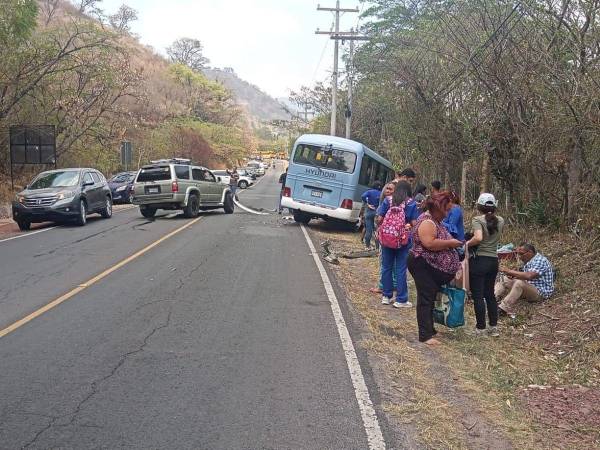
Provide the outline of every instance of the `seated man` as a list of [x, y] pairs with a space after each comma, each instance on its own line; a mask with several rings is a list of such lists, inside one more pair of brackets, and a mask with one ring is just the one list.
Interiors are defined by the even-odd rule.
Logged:
[[517, 249], [517, 253], [520, 259], [524, 264], [521, 270], [517, 271], [501, 267], [499, 271], [509, 278], [495, 284], [495, 293], [497, 300], [508, 292], [499, 306], [499, 310], [500, 314], [514, 314], [514, 309], [519, 299], [524, 299], [530, 302], [538, 302], [548, 298], [554, 293], [554, 270], [548, 259], [536, 251], [534, 245], [527, 243], [523, 243]]

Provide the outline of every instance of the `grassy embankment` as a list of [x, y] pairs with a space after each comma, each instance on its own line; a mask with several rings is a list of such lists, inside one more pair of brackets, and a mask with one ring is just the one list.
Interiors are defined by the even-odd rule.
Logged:
[[[600, 296], [600, 267], [595, 260], [600, 253], [596, 241], [581, 239], [573, 235], [521, 228], [521, 232], [507, 231], [502, 241], [517, 243], [524, 239], [531, 241], [553, 262], [558, 271], [557, 293], [542, 305], [523, 304], [516, 318], [500, 321], [501, 338], [475, 339], [470, 333], [474, 326], [474, 315], [471, 301], [466, 306], [467, 326], [454, 332], [438, 326], [444, 344], [434, 350], [417, 342], [415, 310], [398, 310], [380, 305], [378, 296], [370, 293], [367, 288], [377, 286], [378, 262], [377, 258], [341, 260], [335, 271], [351, 302], [351, 307], [364, 319], [370, 335], [358, 343], [382, 362], [386, 378], [391, 382], [391, 395], [383, 395], [386, 407], [392, 419], [414, 430], [414, 440], [430, 448], [600, 448], [600, 313], [596, 307]], [[360, 249], [359, 235], [335, 231], [318, 224], [312, 227], [321, 240], [329, 239], [335, 251]], [[415, 290], [411, 282], [411, 296], [414, 302]]]

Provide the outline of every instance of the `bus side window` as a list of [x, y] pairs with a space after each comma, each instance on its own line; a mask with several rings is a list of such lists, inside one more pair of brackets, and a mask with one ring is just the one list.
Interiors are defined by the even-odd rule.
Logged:
[[362, 161], [360, 174], [359, 179], [359, 184], [366, 186], [371, 186], [370, 180], [371, 176], [371, 165], [372, 159], [368, 156], [364, 154]]

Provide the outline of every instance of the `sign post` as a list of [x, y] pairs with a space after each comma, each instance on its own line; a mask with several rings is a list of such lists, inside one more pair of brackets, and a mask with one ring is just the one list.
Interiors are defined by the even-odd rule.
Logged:
[[132, 162], [132, 147], [131, 143], [127, 141], [123, 141], [121, 144], [120, 152], [121, 162], [125, 169], [125, 171], [127, 171], [129, 166]]

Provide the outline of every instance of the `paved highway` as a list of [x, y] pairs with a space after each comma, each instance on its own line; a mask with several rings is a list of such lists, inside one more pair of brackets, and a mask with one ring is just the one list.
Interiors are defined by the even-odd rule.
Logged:
[[[370, 411], [370, 401], [378, 397], [373, 385], [360, 353], [357, 360], [341, 316], [336, 316], [336, 294], [327, 285], [327, 274], [318, 267], [301, 226], [282, 224], [278, 215], [252, 215], [238, 209], [234, 215], [206, 211], [195, 221], [166, 213], [149, 222], [133, 208], [116, 213], [111, 219], [91, 219], [86, 227], [62, 226], [20, 238], [0, 242], [0, 358], [3, 367], [0, 388], [0, 448], [32, 448], [349, 449], [384, 448], [380, 432], [389, 440], [384, 421]], [[279, 171], [270, 171], [256, 186], [239, 194], [242, 203], [273, 210], [277, 202]], [[344, 312], [344, 299], [338, 296]]]

